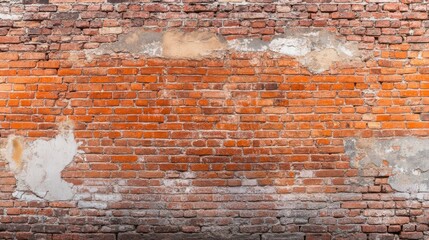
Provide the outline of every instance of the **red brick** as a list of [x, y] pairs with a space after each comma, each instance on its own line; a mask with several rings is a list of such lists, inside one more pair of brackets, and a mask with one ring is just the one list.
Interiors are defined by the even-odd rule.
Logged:
[[6, 52], [0, 52], [0, 60], [18, 60], [18, 53]]
[[114, 162], [133, 162], [137, 161], [137, 156], [134, 156], [130, 155], [128, 156], [112, 156], [111, 158], [113, 163]]
[[404, 239], [422, 239], [423, 237], [423, 233], [421, 232], [401, 232], [400, 237]]
[[346, 202], [342, 203], [341, 207], [343, 208], [356, 209], [360, 209], [365, 208], [367, 207], [367, 203], [365, 202]]
[[0, 44], [9, 43], [20, 43], [20, 38], [17, 36], [0, 36]]
[[363, 225], [362, 228], [362, 232], [369, 233], [382, 233], [387, 232], [387, 226], [379, 225]]
[[398, 36], [380, 36], [378, 39], [380, 43], [394, 44], [398, 44], [402, 43], [403, 40], [402, 37]]

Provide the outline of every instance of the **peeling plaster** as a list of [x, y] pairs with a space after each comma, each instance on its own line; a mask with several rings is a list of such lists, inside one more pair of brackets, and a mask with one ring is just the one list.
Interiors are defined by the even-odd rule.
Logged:
[[6, 147], [2, 152], [9, 164], [10, 170], [14, 173], [17, 180], [17, 186], [13, 196], [19, 199], [26, 200], [48, 200], [52, 201], [61, 200], [69, 200], [73, 199], [74, 193], [72, 184], [65, 181], [61, 178], [61, 171], [73, 161], [74, 156], [81, 153], [78, 149], [80, 144], [75, 141], [72, 128], [64, 128], [55, 138], [48, 140], [43, 140], [39, 139], [32, 142], [24, 142], [23, 137], [13, 135], [9, 136]]
[[389, 177], [389, 183], [393, 189], [402, 192], [429, 192], [429, 139], [418, 138], [414, 137], [402, 137], [393, 139], [377, 139], [373, 138], [367, 139], [356, 139], [358, 138], [348, 139], [345, 144], [346, 153], [351, 159], [351, 166], [360, 169], [370, 169], [376, 167], [382, 168], [388, 166], [392, 168], [393, 172], [393, 176]]
[[320, 73], [324, 71], [329, 69], [333, 62], [334, 62], [339, 59], [341, 59], [341, 57], [338, 53], [334, 48], [328, 48], [318, 51], [312, 51], [307, 54], [301, 58], [299, 59], [301, 64], [305, 66], [311, 71], [314, 73]]
[[311, 45], [310, 47], [311, 41], [308, 40], [310, 39], [298, 37], [300, 38], [277, 37], [270, 42], [269, 45], [270, 50], [290, 56], [297, 57], [301, 57], [311, 52]]
[[21, 14], [3, 13], [0, 13], [0, 19], [3, 20], [21, 20], [23, 17], [23, 15]]
[[98, 55], [118, 53], [129, 53], [137, 57], [143, 55], [150, 57], [160, 57], [178, 59], [223, 58], [228, 51], [243, 52], [261, 52], [270, 51], [295, 58], [305, 67], [313, 73], [317, 74], [330, 69], [330, 66], [335, 62], [361, 62], [367, 60], [367, 54], [358, 49], [357, 43], [342, 41], [333, 33], [322, 30], [304, 29], [287, 29], [285, 34], [277, 36], [270, 42], [255, 38], [248, 38], [236, 39], [227, 41], [222, 37], [214, 33], [201, 31], [187, 32], [172, 31], [160, 32], [152, 32], [141, 29], [131, 29], [128, 33], [120, 34], [117, 42], [102, 44], [98, 49], [84, 50], [88, 60], [92, 59], [94, 55]]
[[163, 56], [169, 58], [184, 58], [199, 59], [210, 56], [211, 57], [220, 57], [222, 53], [226, 48], [226, 44], [225, 40], [213, 33], [196, 31], [194, 32], [186, 33], [175, 31], [169, 31], [164, 33], [162, 41]]

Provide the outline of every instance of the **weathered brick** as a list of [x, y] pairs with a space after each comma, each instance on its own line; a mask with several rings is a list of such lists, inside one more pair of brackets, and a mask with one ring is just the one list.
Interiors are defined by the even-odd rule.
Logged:
[[[426, 201], [429, 197], [422, 193], [411, 194], [396, 191], [391, 158], [372, 159], [370, 167], [359, 166], [365, 159], [344, 143], [351, 139], [364, 139], [366, 144], [375, 139], [426, 138], [428, 130], [428, 91], [427, 8], [424, 2], [395, 2], [388, 0], [369, 0], [364, 4], [313, 2], [291, 2], [277, 4], [264, 0], [194, 0], [176, 1], [68, 0], [25, 0], [11, 4], [3, 3], [0, 16], [0, 141], [6, 146], [13, 136], [22, 137], [24, 154], [20, 154], [16, 143], [5, 148], [6, 158], [0, 165], [0, 239], [326, 239], [337, 238], [362, 239], [422, 239], [429, 228]], [[66, 120], [74, 122], [73, 134], [82, 152], [61, 173], [61, 177], [77, 191], [71, 201], [32, 201], [24, 199], [16, 189], [22, 187], [6, 160], [25, 161], [35, 140], [48, 141], [60, 132], [58, 124]], [[203, 50], [202, 45], [183, 50], [183, 42], [190, 41], [189, 32], [212, 32], [220, 47], [215, 54], [192, 59], [188, 53]], [[159, 52], [159, 46], [182, 50], [186, 53], [180, 58], [166, 58], [146, 53]], [[323, 66], [329, 57], [335, 60], [324, 72], [314, 73], [307, 68], [306, 61]], [[294, 34], [301, 31], [305, 35], [318, 35], [310, 50], [304, 49], [306, 38], [293, 39]], [[183, 39], [167, 44], [161, 31], [183, 32]], [[231, 40], [238, 42], [246, 37], [241, 50], [231, 50]], [[273, 38], [279, 41], [278, 51], [267, 51]], [[337, 41], [357, 48], [350, 52], [335, 45]], [[329, 53], [316, 57], [306, 54], [314, 49]], [[421, 164], [410, 155], [403, 162]], [[330, 42], [328, 49], [318, 46], [326, 41]], [[143, 50], [145, 40], [153, 44]], [[359, 48], [363, 55], [354, 56]]]

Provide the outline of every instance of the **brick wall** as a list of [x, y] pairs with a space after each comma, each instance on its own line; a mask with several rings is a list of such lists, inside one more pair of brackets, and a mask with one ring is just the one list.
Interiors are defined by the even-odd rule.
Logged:
[[[426, 176], [429, 144], [429, 65], [428, 5], [424, 0], [311, 1], [257, 0], [228, 1], [196, 0], [169, 1], [77, 0], [0, 0], [0, 131], [2, 155], [0, 163], [0, 239], [350, 239], [429, 239], [429, 207]], [[261, 51], [223, 50], [222, 54], [174, 57], [127, 50], [97, 52], [119, 41], [124, 48], [131, 43], [120, 39], [128, 33], [181, 31], [186, 34], [201, 32], [215, 34], [222, 44], [235, 40], [255, 38], [267, 42], [300, 29], [328, 32], [343, 44], [354, 44], [363, 54], [359, 61], [346, 61], [339, 55], [329, 60], [328, 68], [316, 73], [305, 66], [301, 58], [265, 49]], [[72, 159], [61, 168], [56, 166], [74, 143], [80, 144]], [[61, 185], [48, 179], [61, 171]], [[71, 197], [63, 200], [65, 188], [70, 188]], [[62, 189], [58, 195], [48, 195], [56, 189]]]

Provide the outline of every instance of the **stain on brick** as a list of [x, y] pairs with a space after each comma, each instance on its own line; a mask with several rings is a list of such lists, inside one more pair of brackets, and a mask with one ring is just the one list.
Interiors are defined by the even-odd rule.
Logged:
[[424, 121], [429, 121], [429, 113], [421, 113], [420, 116], [421, 120]]
[[314, 73], [320, 73], [324, 71], [329, 70], [331, 65], [335, 62], [361, 62], [367, 60], [369, 54], [359, 50], [357, 42], [347, 42], [330, 32], [318, 30], [297, 28], [297, 29], [288, 28], [283, 35], [275, 36], [273, 40], [268, 43], [264, 43], [259, 40], [238, 39], [230, 42], [230, 46], [237, 51], [264, 51], [269, 50], [293, 57], [297, 58], [300, 63]]
[[20, 170], [21, 168], [22, 170], [22, 161], [23, 149], [23, 145], [22, 138], [18, 137], [14, 137], [12, 141], [12, 156], [13, 162], [16, 166], [16, 169]]

